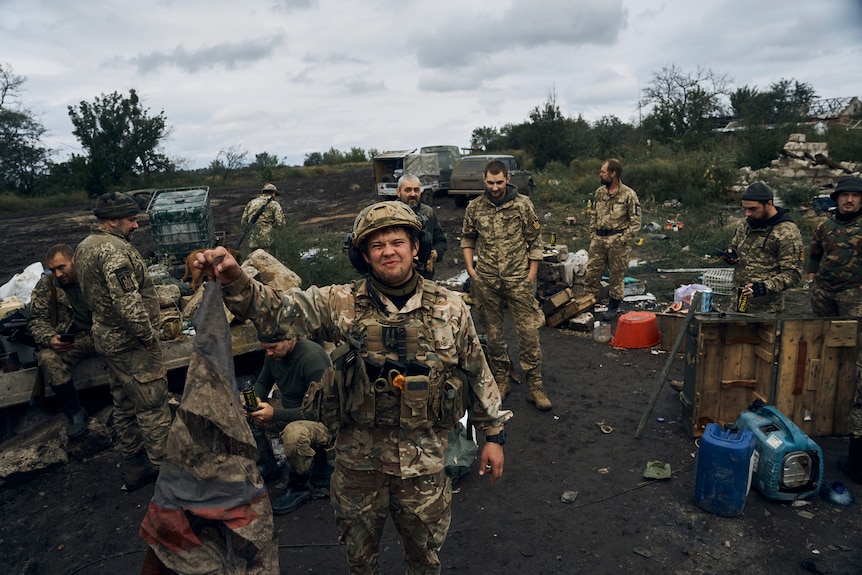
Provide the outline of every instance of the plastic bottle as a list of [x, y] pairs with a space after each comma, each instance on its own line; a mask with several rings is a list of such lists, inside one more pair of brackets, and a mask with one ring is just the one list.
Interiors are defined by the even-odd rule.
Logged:
[[594, 322], [593, 337], [595, 341], [601, 343], [606, 343], [610, 341], [611, 337], [611, 329], [610, 325], [606, 322], [600, 321], [598, 320]]

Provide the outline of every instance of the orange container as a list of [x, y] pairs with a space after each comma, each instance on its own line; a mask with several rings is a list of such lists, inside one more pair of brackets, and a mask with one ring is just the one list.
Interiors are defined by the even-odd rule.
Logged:
[[659, 345], [661, 338], [655, 313], [643, 311], [635, 311], [623, 314], [618, 319], [616, 332], [610, 343], [612, 346], [630, 349], [651, 347]]

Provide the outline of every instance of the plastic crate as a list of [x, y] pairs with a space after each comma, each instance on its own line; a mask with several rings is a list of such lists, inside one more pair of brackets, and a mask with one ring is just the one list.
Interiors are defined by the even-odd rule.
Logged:
[[214, 225], [208, 192], [209, 186], [161, 189], [155, 191], [147, 209], [149, 216], [156, 254], [160, 259], [167, 256], [181, 260], [192, 251], [196, 249], [212, 247], [215, 243]]
[[734, 295], [734, 287], [733, 278], [734, 268], [721, 268], [705, 271], [702, 276], [702, 283], [713, 290], [713, 293], [721, 295]]

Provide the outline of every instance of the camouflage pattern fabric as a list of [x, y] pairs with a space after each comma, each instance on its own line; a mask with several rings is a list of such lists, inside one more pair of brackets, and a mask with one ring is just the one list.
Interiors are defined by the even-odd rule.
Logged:
[[[641, 222], [641, 214], [638, 196], [633, 189], [620, 182], [620, 187], [614, 195], [610, 195], [606, 186], [601, 186], [594, 192], [593, 208], [590, 214], [590, 223], [591, 241], [589, 249], [589, 258], [585, 274], [585, 284], [587, 293], [594, 295], [598, 293], [602, 276], [609, 267], [609, 293], [612, 298], [622, 300], [624, 296], [624, 279], [627, 268], [631, 242], [640, 230]], [[615, 234], [599, 236], [597, 230], [620, 232]]]
[[[295, 288], [282, 293], [244, 275], [223, 288], [226, 305], [240, 320], [249, 319], [257, 326], [272, 322], [293, 336], [306, 338], [312, 335], [339, 344], [352, 337], [356, 342], [364, 339], [357, 314], [357, 300], [362, 300], [364, 309], [380, 322], [417, 328], [420, 332], [420, 345], [438, 357], [446, 369], [458, 368], [467, 374], [472, 408], [471, 418], [479, 429], [490, 434], [495, 434], [512, 415], [511, 411], [502, 409], [499, 391], [488, 368], [470, 313], [460, 296], [421, 278], [416, 292], [399, 311], [383, 294], [376, 301], [369, 295], [367, 283], [363, 279], [355, 290], [353, 285], [312, 286], [305, 291]], [[370, 427], [354, 423], [345, 424], [340, 430], [336, 442], [337, 457], [345, 466], [359, 470], [381, 470], [385, 473], [406, 478], [442, 471], [448, 431], [442, 428], [425, 427], [407, 431], [398, 427]], [[429, 321], [424, 322], [423, 293], [433, 289], [436, 295]]]
[[444, 471], [418, 477], [404, 478], [372, 471], [358, 471], [346, 467], [337, 459], [331, 481], [331, 501], [335, 512], [340, 542], [346, 545], [351, 575], [375, 575], [380, 572], [379, 555], [379, 543], [387, 515], [391, 513], [395, 524], [404, 541], [405, 549], [405, 573], [413, 575], [434, 575], [442, 572], [438, 552], [445, 540], [451, 520], [451, 481]]
[[[271, 248], [273, 240], [273, 231], [285, 227], [285, 217], [281, 206], [275, 198], [268, 204], [250, 230], [248, 236], [248, 250], [262, 249], [267, 250]], [[270, 195], [266, 193], [254, 198], [245, 206], [241, 220], [242, 230], [246, 227], [254, 215], [269, 199]]]
[[[83, 359], [96, 355], [93, 339], [88, 332], [92, 322], [89, 309], [76, 311], [70, 301], [64, 288], [56, 284], [56, 277], [52, 274], [44, 276], [38, 281], [31, 294], [28, 328], [39, 346], [37, 362], [47, 383], [53, 388], [71, 383], [72, 379], [72, 368]], [[76, 333], [75, 347], [66, 352], [58, 352], [50, 347], [50, 341], [57, 333], [74, 333], [86, 323], [86, 332]], [[51, 321], [51, 294], [53, 290], [56, 295], [55, 312], [55, 325]], [[89, 320], [79, 320], [76, 326], [76, 316], [88, 316]], [[80, 292], [78, 285], [72, 288]]]
[[729, 246], [737, 251], [739, 259], [734, 272], [734, 281], [737, 286], [755, 282], [764, 282], [767, 291], [767, 295], [749, 298], [749, 312], [759, 312], [776, 313], [784, 309], [783, 290], [795, 287], [802, 276], [804, 252], [801, 234], [795, 223], [786, 218], [774, 224], [759, 228], [752, 228], [746, 219], [739, 224]]
[[477, 308], [486, 330], [489, 355], [492, 370], [497, 381], [507, 382], [511, 366], [503, 331], [503, 310], [507, 303], [512, 313], [519, 344], [519, 362], [528, 385], [542, 386], [542, 357], [538, 330], [544, 324], [545, 318], [534, 295], [535, 287], [528, 277], [530, 261], [542, 261], [543, 248], [540, 236], [541, 227], [530, 198], [519, 194], [498, 206], [485, 193], [471, 201], [466, 209], [462, 229], [461, 247], [477, 250], [476, 276], [473, 287]]
[[125, 238], [97, 225], [91, 234], [78, 245], [75, 255], [76, 268], [84, 299], [93, 314], [93, 337], [95, 348], [108, 365], [111, 378], [111, 392], [114, 404], [114, 420], [118, 433], [118, 446], [124, 457], [133, 457], [144, 447], [151, 462], [158, 465], [164, 453], [164, 445], [171, 419], [166, 375], [159, 342], [159, 304], [153, 283], [147, 272], [146, 265], [138, 252]]
[[222, 306], [219, 287], [210, 281], [205, 287], [204, 300], [195, 321], [196, 335], [183, 397], [168, 438], [164, 462], [150, 503], [139, 533], [164, 565], [178, 573], [266, 575], [280, 573], [277, 536], [266, 487], [257, 469], [257, 448], [241, 404], [234, 374], [230, 331]]
[[286, 424], [280, 434], [286, 458], [291, 469], [300, 475], [308, 473], [318, 450], [326, 450], [332, 443], [332, 437], [324, 424], [314, 421], [296, 421]]
[[[862, 317], [862, 269], [859, 255], [862, 248], [862, 217], [858, 217], [846, 222], [839, 222], [834, 214], [818, 226], [813, 235], [807, 272], [814, 274], [814, 282], [810, 284], [809, 293], [812, 310], [818, 317]], [[848, 418], [849, 433], [854, 437], [862, 437], [862, 348], [857, 348], [857, 378], [854, 399]]]
[[862, 287], [862, 270], [860, 256], [862, 252], [862, 217], [857, 217], [847, 222], [839, 222], [834, 216], [820, 223], [813, 234], [807, 271], [814, 274], [815, 283], [823, 290], [834, 293]]

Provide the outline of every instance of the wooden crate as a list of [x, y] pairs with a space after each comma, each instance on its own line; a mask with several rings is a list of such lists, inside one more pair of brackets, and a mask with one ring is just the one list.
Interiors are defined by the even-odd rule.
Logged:
[[743, 321], [722, 319], [696, 315], [689, 327], [686, 344], [684, 386], [680, 396], [683, 406], [682, 426], [691, 437], [699, 437], [708, 423], [713, 422], [720, 424], [734, 423], [740, 413], [748, 408], [755, 399], [759, 398], [768, 403], [772, 397], [773, 369], [773, 359], [775, 352], [775, 320]]
[[773, 404], [810, 436], [846, 435], [848, 431], [848, 415], [853, 399], [856, 374], [856, 351], [859, 323], [856, 319], [782, 320], [780, 335], [780, 351]]
[[546, 317], [552, 314], [575, 297], [575, 295], [571, 288], [566, 288], [546, 298], [542, 304], [542, 310]]
[[558, 327], [566, 320], [595, 305], [595, 298], [591, 295], [584, 295], [571, 300], [558, 310], [546, 318], [547, 325], [551, 327]]
[[848, 431], [848, 417], [853, 398], [856, 376], [856, 356], [859, 322], [853, 319], [809, 318], [779, 320], [759, 317], [745, 320], [712, 317], [704, 315], [695, 317], [686, 335], [687, 344], [684, 387], [681, 393], [683, 429], [692, 437], [699, 437], [708, 422], [731, 423], [757, 398], [774, 405], [810, 436], [845, 435]]
[[[656, 313], [661, 340], [658, 348], [663, 351], [671, 351], [678, 335], [685, 325], [686, 315], [677, 313]], [[685, 353], [686, 345], [686, 338], [684, 337], [679, 349], [677, 353]]]

